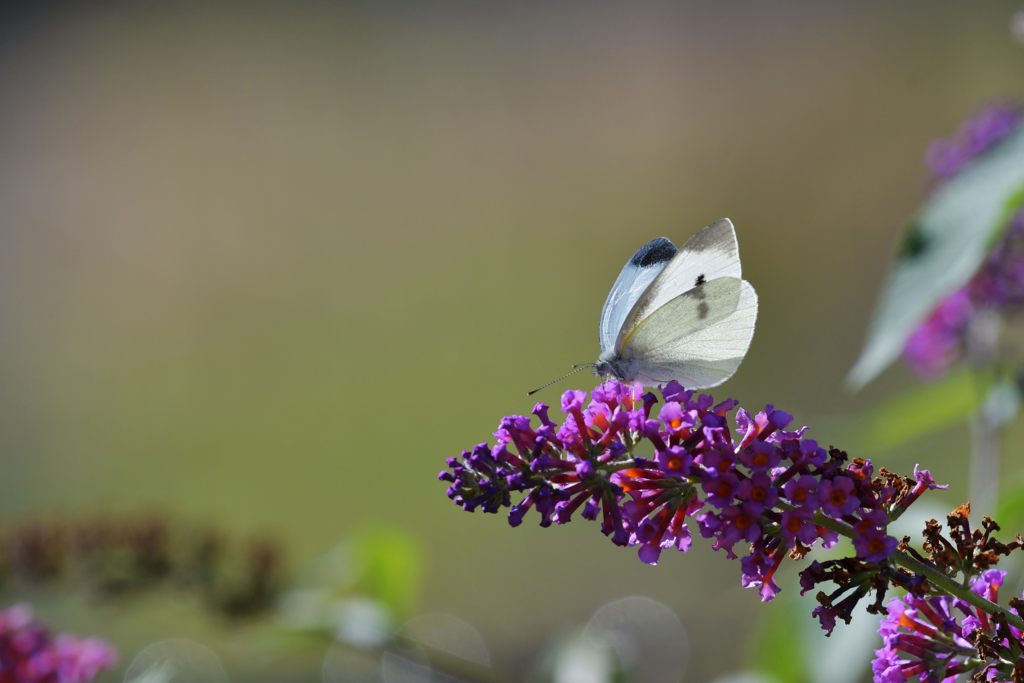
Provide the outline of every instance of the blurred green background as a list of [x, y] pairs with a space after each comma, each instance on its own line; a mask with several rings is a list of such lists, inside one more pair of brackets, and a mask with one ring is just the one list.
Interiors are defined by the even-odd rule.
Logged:
[[[923, 2], [578, 4], [338, 3], [121, 3], [3, 6], [0, 30], [0, 521], [155, 508], [284, 539], [291, 567], [300, 569], [353, 530], [384, 523], [418, 538], [425, 561], [420, 609], [453, 613], [477, 626], [492, 650], [498, 680], [521, 679], [545, 643], [583, 621], [607, 599], [646, 594], [677, 610], [688, 631], [691, 651], [685, 681], [703, 681], [742, 668], [751, 628], [774, 609], [739, 587], [739, 570], [699, 540], [689, 555], [670, 554], [654, 569], [607, 542], [591, 524], [509, 530], [501, 519], [459, 512], [435, 478], [445, 458], [489, 436], [501, 415], [530, 409], [526, 390], [597, 354], [596, 318], [608, 288], [631, 251], [658, 234], [680, 242], [715, 217], [730, 216], [737, 226], [745, 274], [761, 294], [761, 313], [751, 352], [736, 377], [717, 391], [753, 408], [770, 401], [792, 412], [820, 438], [899, 471], [923, 461], [952, 488], [938, 499], [952, 506], [965, 496], [967, 430], [957, 425], [907, 447], [883, 448], [864, 428], [866, 410], [913, 380], [901, 367], [856, 396], [842, 389], [904, 222], [922, 198], [922, 151], [987, 101], [1021, 98], [1024, 48], [1010, 33], [1014, 2], [940, 3]], [[190, 604], [149, 598], [130, 611], [74, 598], [33, 596], [50, 622], [112, 639], [127, 657], [155, 638], [186, 634], [219, 650], [239, 680], [286, 670], [291, 680], [320, 680], [318, 654], [304, 651], [273, 665], [254, 658], [272, 635], [207, 622]], [[1008, 477], [1024, 469], [1009, 450]], [[564, 384], [541, 395], [555, 404]]]

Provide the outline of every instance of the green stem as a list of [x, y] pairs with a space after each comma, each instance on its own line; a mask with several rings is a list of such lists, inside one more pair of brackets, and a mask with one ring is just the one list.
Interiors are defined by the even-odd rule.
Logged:
[[[959, 598], [991, 615], [1002, 614], [1008, 623], [1019, 629], [1024, 630], [1024, 619], [997, 604], [990, 601], [972, 591], [967, 587], [962, 585], [933, 566], [922, 562], [902, 551], [896, 551], [891, 558], [895, 563], [915, 573], [924, 575], [931, 584], [949, 594]], [[814, 518], [815, 523], [849, 538], [854, 538], [855, 534], [854, 529], [843, 522], [829, 518], [820, 512], [816, 512]]]
[[911, 571], [925, 575], [930, 583], [950, 594], [955, 596], [992, 615], [1002, 614], [1010, 624], [1019, 629], [1024, 629], [1024, 619], [977, 594], [952, 579], [931, 565], [925, 564], [905, 553], [898, 551], [893, 555], [893, 560], [898, 564]]
[[993, 416], [989, 403], [1001, 380], [1001, 366], [999, 354], [1000, 317], [993, 311], [984, 311], [979, 315], [974, 317], [967, 330], [966, 339], [967, 358], [973, 371], [978, 399], [978, 406], [970, 419], [970, 432], [971, 444], [968, 481], [969, 497], [977, 513], [993, 514], [997, 503], [999, 474], [1001, 464], [1002, 426]]

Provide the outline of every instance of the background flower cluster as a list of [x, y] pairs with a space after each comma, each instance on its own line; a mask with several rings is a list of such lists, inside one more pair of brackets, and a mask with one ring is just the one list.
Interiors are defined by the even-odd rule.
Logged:
[[[1017, 212], [1008, 220], [1008, 225], [979, 269], [969, 281], [942, 299], [928, 316], [914, 331], [905, 344], [903, 356], [912, 369], [921, 377], [933, 377], [943, 374], [950, 366], [964, 355], [970, 324], [980, 314], [986, 311], [1011, 312], [1020, 308], [1024, 302], [1024, 212]], [[933, 142], [926, 155], [930, 187], [937, 187], [956, 176], [971, 163], [1019, 129], [1022, 119], [1020, 108], [1010, 105], [992, 105], [965, 122], [955, 136]]]
[[23, 606], [14, 606], [0, 613], [0, 683], [90, 683], [103, 671], [112, 668], [117, 662], [117, 654], [111, 646], [101, 640], [90, 638], [81, 639], [70, 635], [52, 635], [49, 630], [35, 619], [30, 609]]

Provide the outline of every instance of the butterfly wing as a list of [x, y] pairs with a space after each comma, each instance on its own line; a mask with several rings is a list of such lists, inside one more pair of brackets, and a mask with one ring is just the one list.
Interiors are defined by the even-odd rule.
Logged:
[[882, 292], [861, 355], [848, 375], [848, 384], [858, 389], [873, 379], [900, 355], [908, 338], [940, 301], [967, 282], [980, 266], [996, 241], [1004, 232], [1020, 197], [1019, 193], [1024, 181], [1024, 126], [1018, 131], [938, 188], [915, 218]]
[[611, 289], [602, 309], [599, 326], [599, 339], [602, 352], [612, 349], [626, 317], [638, 299], [670, 261], [679, 251], [668, 238], [661, 237], [649, 242], [635, 252], [623, 268]]
[[[758, 303], [756, 292], [748, 282], [734, 278], [719, 278], [687, 292], [666, 303], [640, 322], [624, 346], [621, 354], [636, 370], [637, 380], [646, 383], [662, 383], [675, 379], [688, 388], [708, 388], [722, 383], [734, 374], [747, 353], [753, 334], [757, 315]], [[698, 296], [697, 291], [703, 289], [703, 297]]]
[[725, 218], [708, 225], [689, 239], [684, 245], [656, 275], [648, 286], [637, 298], [617, 330], [616, 350], [621, 352], [624, 340], [630, 335], [639, 323], [667, 303], [700, 284], [718, 279], [741, 279], [741, 273], [738, 248], [734, 227], [730, 220]]

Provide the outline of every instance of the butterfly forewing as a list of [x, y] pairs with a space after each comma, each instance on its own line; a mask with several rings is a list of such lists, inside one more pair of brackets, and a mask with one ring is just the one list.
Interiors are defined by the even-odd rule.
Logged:
[[621, 349], [622, 343], [638, 324], [662, 306], [683, 293], [704, 283], [723, 278], [741, 279], [741, 271], [737, 241], [732, 223], [726, 218], [712, 223], [690, 238], [672, 259], [661, 270], [633, 305], [619, 329], [617, 339], [617, 347]]
[[662, 237], [649, 242], [635, 252], [623, 268], [611, 289], [602, 309], [599, 326], [599, 337], [602, 353], [614, 347], [619, 332], [629, 312], [642, 294], [677, 253], [676, 247], [666, 238]]

